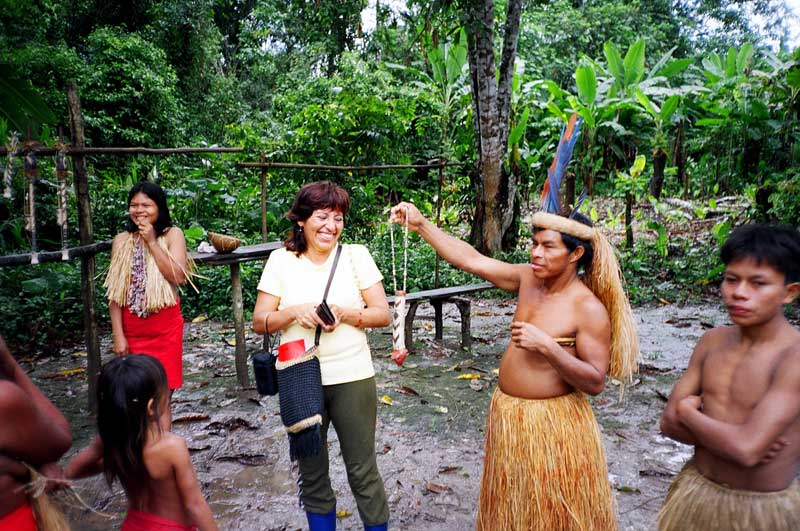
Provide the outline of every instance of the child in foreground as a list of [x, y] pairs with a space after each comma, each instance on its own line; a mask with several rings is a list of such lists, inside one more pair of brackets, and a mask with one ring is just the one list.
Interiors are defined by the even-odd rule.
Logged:
[[149, 355], [132, 355], [114, 358], [103, 367], [98, 383], [98, 436], [93, 443], [74, 457], [64, 469], [67, 480], [103, 473], [110, 486], [116, 478], [120, 481], [128, 497], [127, 516], [121, 527], [122, 531], [192, 530], [209, 531], [218, 529], [209, 507], [204, 498], [184, 439], [170, 432], [171, 418], [166, 374], [160, 362]]
[[797, 477], [800, 466], [800, 332], [789, 323], [784, 314], [783, 306], [792, 302], [800, 293], [800, 232], [790, 228], [761, 225], [746, 225], [735, 230], [720, 251], [726, 267], [720, 292], [733, 325], [710, 330], [700, 339], [693, 352], [687, 371], [675, 385], [661, 420], [661, 432], [674, 439], [695, 446], [694, 455], [670, 487], [665, 504], [658, 517], [659, 531], [769, 530], [773, 531], [796, 530], [800, 519], [800, 482]]

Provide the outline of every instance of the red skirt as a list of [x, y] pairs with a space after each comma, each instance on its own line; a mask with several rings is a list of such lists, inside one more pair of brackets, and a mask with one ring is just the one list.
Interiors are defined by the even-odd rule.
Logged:
[[11, 512], [0, 518], [0, 531], [37, 531], [37, 526], [32, 507], [28, 501], [27, 501]]
[[122, 312], [123, 332], [128, 343], [130, 354], [146, 354], [156, 358], [162, 363], [167, 375], [168, 387], [173, 390], [182, 386], [183, 321], [180, 309], [180, 299], [176, 305], [164, 308], [143, 318], [131, 313], [127, 305]]
[[197, 528], [193, 526], [186, 526], [180, 523], [158, 516], [138, 511], [129, 510], [126, 518], [121, 527], [120, 531], [195, 531]]

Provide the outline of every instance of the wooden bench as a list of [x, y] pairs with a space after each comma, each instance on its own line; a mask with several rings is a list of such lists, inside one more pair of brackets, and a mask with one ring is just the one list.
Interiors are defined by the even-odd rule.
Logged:
[[[485, 282], [484, 283], [426, 290], [417, 292], [408, 293], [406, 297], [407, 311], [405, 319], [405, 343], [410, 353], [414, 350], [413, 339], [413, 323], [418, 305], [425, 301], [429, 301], [435, 311], [435, 340], [443, 340], [443, 322], [442, 305], [447, 302], [455, 304], [459, 311], [461, 319], [461, 347], [469, 347], [471, 343], [471, 304], [469, 300], [459, 296], [494, 288], [493, 283]], [[395, 297], [387, 297], [391, 306]]]

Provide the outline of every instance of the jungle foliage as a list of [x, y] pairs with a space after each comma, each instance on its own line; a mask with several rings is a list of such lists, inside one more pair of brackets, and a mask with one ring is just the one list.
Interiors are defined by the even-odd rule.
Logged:
[[[350, 189], [354, 205], [347, 221], [346, 240], [368, 242], [390, 286], [391, 272], [386, 208], [398, 199], [412, 200], [433, 218], [441, 205], [441, 225], [464, 236], [485, 219], [486, 211], [476, 210], [482, 187], [469, 56], [471, 9], [480, 4], [492, 9], [495, 27], [502, 28], [514, 0], [406, 2], [280, 0], [69, 0], [0, 0], [0, 139], [8, 145], [12, 133], [50, 145], [70, 135], [64, 86], [71, 80], [79, 85], [89, 145], [157, 147], [219, 145], [245, 147], [243, 155], [91, 157], [89, 161], [95, 240], [108, 239], [122, 228], [127, 188], [144, 177], [157, 181], [168, 191], [173, 218], [195, 248], [209, 230], [235, 234], [249, 243], [260, 242], [260, 172], [235, 168], [235, 162], [264, 156], [273, 161], [351, 165], [417, 163], [444, 158], [457, 163], [440, 175], [435, 171], [348, 172], [273, 170], [268, 174], [267, 238], [280, 239], [289, 225], [283, 217], [298, 186], [313, 179], [334, 179]], [[575, 195], [586, 185], [591, 197], [583, 209], [627, 245], [623, 259], [633, 294], [639, 300], [674, 299], [677, 285], [702, 287], [716, 281], [714, 248], [734, 223], [765, 218], [798, 226], [800, 212], [800, 49], [786, 46], [786, 28], [794, 22], [782, 1], [737, 2], [724, 0], [576, 1], [523, 1], [509, 90], [506, 137], [500, 152], [502, 174], [514, 178], [509, 204], [518, 223], [510, 223], [502, 239], [503, 251], [525, 261], [524, 241], [529, 234], [519, 215], [534, 207], [561, 129], [570, 113], [577, 112], [585, 121], [572, 166]], [[0, 331], [14, 342], [45, 345], [80, 327], [78, 268], [73, 263], [0, 269], [0, 303], [4, 323]], [[31, 247], [24, 221], [25, 182], [18, 160], [12, 198], [0, 197], [0, 255], [25, 252]], [[55, 179], [52, 159], [42, 158], [35, 188], [39, 248], [58, 249], [60, 233], [55, 221]], [[227, 270], [204, 267], [201, 294], [185, 293], [186, 316], [203, 313], [226, 320], [230, 315]], [[432, 287], [434, 253], [414, 239], [409, 276], [415, 289]], [[245, 307], [252, 308], [260, 266], [244, 267]], [[70, 191], [69, 245], [78, 245], [75, 199]], [[443, 265], [441, 283], [469, 282], [466, 276]], [[495, 63], [500, 64], [504, 33], [494, 30]]]

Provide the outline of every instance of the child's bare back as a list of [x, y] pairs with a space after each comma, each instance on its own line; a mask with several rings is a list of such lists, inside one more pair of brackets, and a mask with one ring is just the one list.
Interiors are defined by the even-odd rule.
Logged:
[[130, 493], [130, 507], [136, 510], [165, 518], [188, 525], [198, 521], [194, 513], [205, 504], [185, 440], [181, 437], [169, 432], [162, 432], [154, 442], [148, 442], [143, 449], [144, 462], [149, 478], [142, 490], [136, 491], [132, 489]]
[[[727, 441], [726, 449], [734, 460], [716, 454], [700, 445], [696, 447], [695, 462], [700, 474], [714, 481], [735, 488], [756, 491], [775, 491], [785, 489], [794, 479], [800, 465], [800, 350], [800, 333], [787, 324], [773, 336], [759, 343], [743, 340], [739, 327], [735, 326], [715, 329], [709, 332], [701, 339], [696, 352], [701, 358], [701, 387], [703, 413], [716, 420], [742, 426], [740, 436]], [[769, 428], [777, 423], [785, 424], [788, 419], [788, 424], [777, 436], [783, 439], [780, 449], [771, 460], [765, 462], [762, 458], [764, 451], [776, 437]]]

